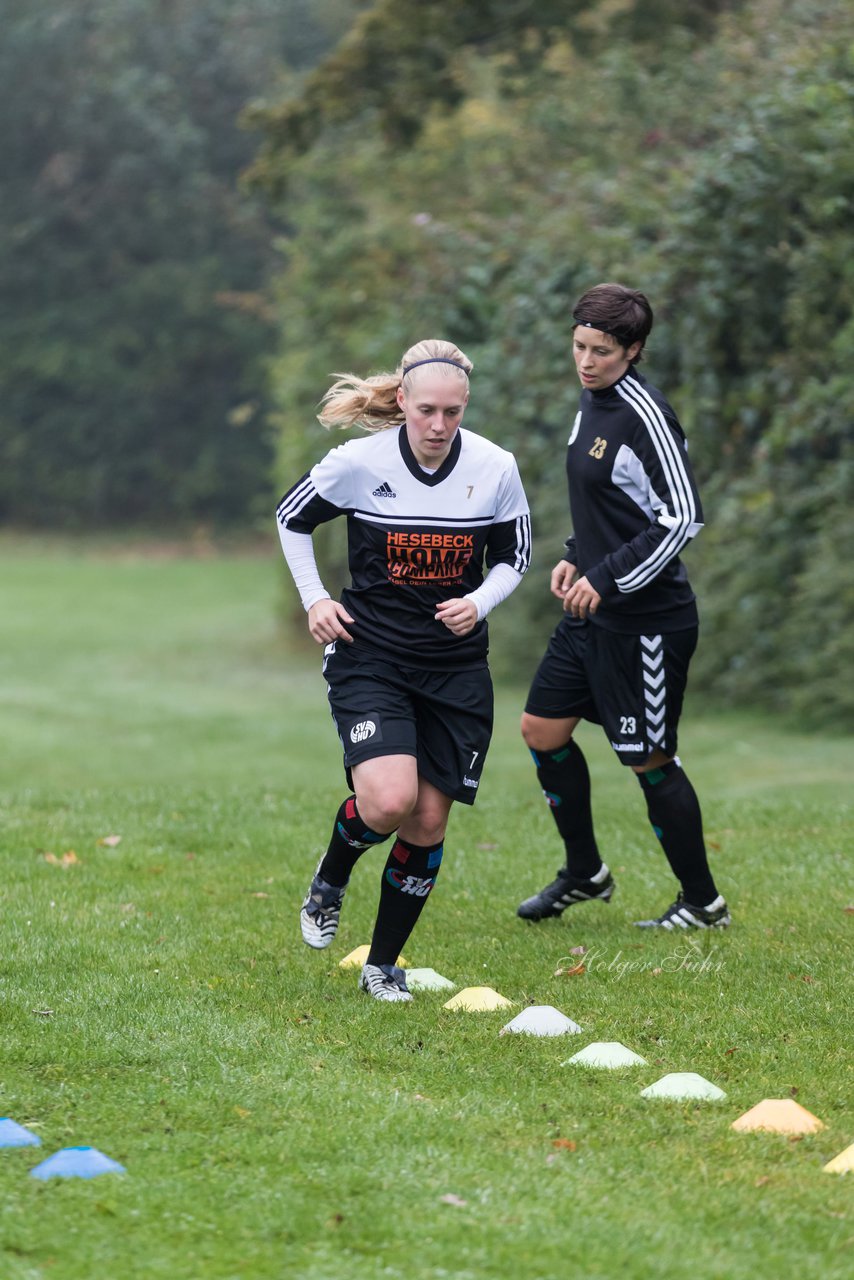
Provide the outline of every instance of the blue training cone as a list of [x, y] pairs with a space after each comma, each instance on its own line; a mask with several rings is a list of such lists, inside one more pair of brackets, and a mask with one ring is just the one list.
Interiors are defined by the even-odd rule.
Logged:
[[44, 1180], [54, 1177], [70, 1177], [91, 1178], [108, 1173], [125, 1173], [124, 1167], [94, 1148], [86, 1146], [63, 1148], [31, 1170], [31, 1176]]
[[10, 1118], [3, 1116], [0, 1120], [0, 1147], [39, 1146], [42, 1140], [36, 1135]]

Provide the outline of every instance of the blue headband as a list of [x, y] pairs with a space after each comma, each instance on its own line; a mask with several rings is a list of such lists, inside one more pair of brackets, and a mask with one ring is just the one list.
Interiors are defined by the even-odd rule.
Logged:
[[404, 368], [401, 376], [404, 377], [415, 368], [425, 364], [437, 362], [450, 364], [462, 370], [468, 377], [468, 372], [463, 365], [456, 361], [448, 358], [440, 357], [434, 357], [418, 361]]

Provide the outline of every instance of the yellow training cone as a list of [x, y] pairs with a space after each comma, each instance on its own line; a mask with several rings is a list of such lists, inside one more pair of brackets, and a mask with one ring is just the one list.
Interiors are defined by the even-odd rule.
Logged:
[[765, 1099], [732, 1123], [731, 1127], [737, 1131], [763, 1131], [790, 1134], [807, 1134], [816, 1132], [825, 1128], [823, 1122], [792, 1099]]
[[491, 988], [487, 987], [471, 987], [464, 989], [445, 1003], [443, 1007], [447, 1009], [473, 1011], [487, 1011], [505, 1007], [511, 1007], [511, 1002]]
[[[342, 959], [339, 963], [339, 967], [346, 968], [362, 968], [367, 961], [370, 948], [367, 943], [355, 949]], [[396, 960], [399, 967], [406, 968], [408, 963], [402, 955]]]
[[822, 1167], [824, 1172], [839, 1173], [854, 1172], [854, 1143]]

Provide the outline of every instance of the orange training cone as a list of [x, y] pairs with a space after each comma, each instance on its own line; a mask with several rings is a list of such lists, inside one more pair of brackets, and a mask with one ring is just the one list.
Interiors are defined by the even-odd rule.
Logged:
[[733, 1122], [731, 1128], [739, 1132], [762, 1131], [789, 1134], [808, 1134], [817, 1132], [825, 1128], [823, 1122], [792, 1099], [765, 1099]]

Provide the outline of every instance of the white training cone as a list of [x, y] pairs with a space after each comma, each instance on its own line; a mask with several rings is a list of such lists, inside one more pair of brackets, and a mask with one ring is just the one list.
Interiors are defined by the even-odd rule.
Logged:
[[854, 1143], [823, 1166], [823, 1171], [827, 1172], [838, 1173], [854, 1172]]
[[756, 1130], [788, 1134], [807, 1134], [817, 1132], [825, 1128], [823, 1122], [792, 1099], [765, 1099], [759, 1103], [732, 1123], [731, 1128], [743, 1132]]
[[685, 1073], [670, 1073], [640, 1092], [641, 1096], [649, 1098], [660, 1098], [676, 1100], [719, 1100], [726, 1097], [726, 1093], [697, 1073], [687, 1072]]
[[[339, 967], [347, 969], [352, 968], [357, 968], [361, 969], [367, 961], [370, 949], [369, 944], [363, 944], [355, 949], [339, 961]], [[398, 957], [397, 964], [399, 967], [406, 968], [408, 963], [402, 955]]]
[[564, 1065], [573, 1064], [598, 1068], [616, 1068], [635, 1065], [646, 1065], [646, 1060], [619, 1042], [594, 1042], [571, 1057]]
[[581, 1032], [581, 1027], [554, 1007], [547, 1006], [529, 1006], [502, 1028], [499, 1034], [512, 1033], [521, 1033], [539, 1036], [554, 1036], [566, 1034], [577, 1034]]
[[464, 989], [445, 1003], [444, 1008], [454, 1010], [479, 1011], [489, 1011], [504, 1007], [512, 1007], [512, 1003], [493, 989], [488, 987], [471, 987]]
[[412, 990], [454, 990], [455, 984], [432, 968], [420, 968], [408, 969], [406, 973], [407, 986]]

